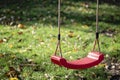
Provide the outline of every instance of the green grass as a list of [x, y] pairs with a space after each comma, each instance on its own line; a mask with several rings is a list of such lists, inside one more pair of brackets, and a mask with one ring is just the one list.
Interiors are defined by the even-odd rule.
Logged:
[[[4, 54], [4, 57], [1, 57], [0, 62], [1, 60], [1, 76], [3, 76], [6, 71], [7, 73], [9, 65], [10, 66], [14, 66], [16, 68], [23, 63], [29, 63], [25, 60], [32, 60], [35, 64], [36, 62], [36, 66], [29, 67], [25, 66], [23, 67], [23, 71], [21, 71], [21, 76], [24, 77], [25, 80], [31, 80], [29, 79], [37, 80], [41, 79], [42, 80], [46, 80], [50, 78], [50, 79], [55, 80], [59, 80], [57, 79], [63, 80], [68, 77], [71, 80], [76, 79], [74, 80], [78, 80], [81, 75], [88, 78], [90, 80], [94, 79], [90, 76], [95, 75], [90, 73], [93, 73], [98, 74], [99, 78], [95, 77], [95, 80], [100, 80], [104, 77], [99, 77], [106, 73], [103, 71], [103, 67], [95, 67], [90, 69], [84, 70], [80, 71], [82, 70], [68, 70], [64, 68], [53, 65], [50, 61], [50, 57], [54, 52], [56, 46], [57, 40], [57, 27], [55, 27], [51, 25], [44, 25], [38, 24], [36, 29], [33, 28], [35, 27], [29, 27], [25, 29], [14, 28], [9, 26], [1, 26], [1, 39], [6, 38], [6, 39], [10, 36], [11, 36], [7, 41], [0, 44], [0, 50], [1, 54]], [[83, 32], [85, 31], [89, 31], [89, 28], [87, 29], [82, 28], [75, 30], [67, 28], [65, 25], [61, 30], [62, 34], [62, 48], [64, 57], [65, 57], [68, 59], [72, 59], [80, 58], [84, 56], [92, 49], [94, 38], [94, 32]], [[113, 38], [109, 37], [106, 36], [102, 34], [100, 37], [101, 45], [102, 52], [103, 52], [106, 54], [115, 55], [120, 53], [116, 52], [119, 48], [120, 47], [118, 38], [119, 39], [120, 38], [119, 35], [115, 35]], [[68, 37], [69, 31], [73, 30], [75, 36], [71, 37], [73, 38]], [[22, 35], [18, 34], [21, 30], [23, 33]], [[76, 29], [77, 27], [73, 25], [72, 27], [73, 27]], [[114, 38], [117, 41], [115, 42], [114, 43]], [[7, 78], [3, 77], [1, 78], [5, 79]], [[81, 32], [80, 29], [83, 29]], [[36, 71], [33, 70], [37, 69], [36, 70]], [[79, 36], [79, 40], [78, 38]]]
[[[0, 79], [2, 80], [6, 80], [8, 79], [5, 75], [6, 72], [9, 71], [9, 67], [12, 66], [17, 69], [20, 65], [25, 64], [35, 64], [35, 66], [29, 66], [25, 65], [22, 67], [22, 71], [20, 71], [20, 77], [24, 80], [75, 80], [79, 80], [81, 76], [87, 78], [87, 80], [108, 80], [108, 75], [106, 71], [105, 73], [104, 67], [100, 65], [99, 66], [84, 70], [70, 70], [63, 67], [59, 67], [55, 65], [52, 64], [50, 60], [50, 56], [54, 53], [56, 47], [57, 41], [57, 32], [58, 34], [57, 26], [55, 25], [57, 21], [56, 14], [55, 15], [56, 10], [51, 10], [54, 6], [51, 5], [50, 8], [46, 7], [51, 11], [50, 14], [51, 15], [43, 14], [45, 18], [45, 21], [40, 20], [31, 22], [23, 22], [24, 26], [25, 24], [25, 29], [21, 29], [17, 27], [13, 26], [10, 26], [0, 25], [0, 40], [4, 40], [4, 42], [0, 43]], [[81, 58], [87, 55], [87, 53], [91, 51], [92, 49], [95, 36], [95, 20], [95, 3], [91, 3], [90, 7], [86, 9], [82, 4], [83, 2], [74, 3], [74, 5], [73, 6], [71, 2], [70, 4], [68, 0], [63, 6], [62, 10], [63, 10], [62, 16], [63, 20], [63, 23], [61, 29], [62, 40], [61, 40], [63, 56], [68, 59], [71, 60], [79, 58]], [[120, 19], [118, 12], [119, 13], [118, 7], [116, 6], [110, 6], [106, 4], [102, 4], [104, 5], [101, 5], [100, 20], [100, 32], [102, 32], [102, 34], [100, 34], [100, 38], [101, 50], [105, 55], [108, 54], [112, 57], [113, 56], [117, 56], [118, 59], [120, 59], [119, 53], [120, 49], [119, 50], [120, 44], [120, 28], [119, 30], [120, 24], [116, 22]], [[44, 9], [43, 7], [43, 10], [39, 8], [39, 5], [36, 5], [35, 8], [32, 8], [29, 14], [30, 17], [34, 17], [34, 15], [38, 15], [39, 11], [44, 13], [46, 12], [46, 8]], [[71, 31], [73, 31], [73, 37], [69, 37], [70, 30]], [[111, 16], [111, 15], [115, 18], [114, 19], [112, 23]], [[26, 16], [21, 17], [27, 19]], [[113, 36], [110, 37], [110, 32]], [[18, 12], [17, 16], [18, 14], [19, 16], [19, 10]], [[23, 34], [18, 34], [21, 32]], [[109, 13], [113, 12], [112, 14]], [[52, 18], [48, 17], [51, 16]], [[106, 16], [104, 17], [101, 16]]]

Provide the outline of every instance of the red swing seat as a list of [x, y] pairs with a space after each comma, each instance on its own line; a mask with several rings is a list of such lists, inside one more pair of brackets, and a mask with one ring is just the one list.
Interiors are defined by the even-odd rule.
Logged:
[[[65, 67], [69, 69], [84, 69], [92, 67], [99, 64], [104, 58], [104, 55], [100, 52], [99, 39], [98, 23], [98, 14], [99, 4], [99, 0], [97, 0], [97, 4], [96, 15], [96, 39], [94, 44], [93, 51], [89, 53], [88, 54], [87, 56], [78, 60], [71, 61], [67, 61], [65, 58], [58, 56], [56, 56], [56, 54], [59, 47], [60, 51], [61, 55], [62, 55], [60, 43], [60, 38], [61, 40], [60, 35], [61, 35], [60, 32], [60, 14], [61, 10], [60, 12], [60, 6], [61, 0], [58, 0], [58, 32], [59, 30], [58, 35], [58, 43], [56, 48], [55, 53], [52, 57], [51, 55], [51, 60], [53, 63], [58, 65], [61, 66]], [[97, 41], [99, 50], [98, 52], [94, 51], [95, 49], [96, 43]]]
[[104, 58], [104, 55], [100, 52], [90, 52], [87, 56], [87, 57], [82, 58], [78, 60], [71, 61], [67, 61], [66, 59], [59, 56], [54, 55], [52, 57], [51, 55], [51, 60], [53, 63], [58, 65], [61, 66], [65, 67], [69, 69], [84, 69], [92, 67], [99, 64]]

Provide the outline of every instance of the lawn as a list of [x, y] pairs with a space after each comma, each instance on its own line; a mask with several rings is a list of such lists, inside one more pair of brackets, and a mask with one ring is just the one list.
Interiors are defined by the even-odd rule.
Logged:
[[[105, 54], [105, 58], [103, 62], [97, 66], [88, 69], [82, 70], [77, 70], [65, 69], [67, 68], [57, 66], [51, 63], [50, 58], [50, 57], [54, 52], [56, 47], [57, 41], [58, 28], [57, 27], [57, 7], [56, 1], [49, 2], [45, 1], [43, 2], [45, 3], [36, 2], [39, 1], [40, 0], [35, 0], [37, 1], [33, 3], [29, 1], [31, 3], [22, 3], [27, 5], [23, 6], [18, 4], [14, 5], [7, 5], [10, 7], [3, 6], [3, 7], [0, 11], [1, 14], [4, 14], [3, 17], [6, 16], [5, 19], [2, 19], [0, 27], [0, 79], [3, 80], [9, 80], [11, 75], [11, 77], [13, 77], [17, 78], [20, 80], [109, 80], [111, 77], [111, 80], [119, 80], [120, 76], [120, 54], [119, 56], [120, 50], [120, 26], [119, 22], [120, 18], [120, 13], [119, 15], [120, 10], [119, 6], [112, 5], [104, 3], [105, 4], [100, 4], [100, 11], [99, 15], [100, 23], [99, 21], [100, 31], [100, 43], [101, 51]], [[95, 39], [95, 14], [96, 4], [92, 2], [88, 1], [90, 7], [86, 7], [84, 1], [80, 1], [69, 3], [71, 2], [67, 0], [65, 3], [63, 0], [62, 6], [63, 4], [61, 13], [62, 17], [61, 35], [62, 35], [61, 39], [62, 51], [64, 57], [70, 60], [81, 58], [87, 55], [87, 53], [91, 51], [93, 47], [93, 43]], [[48, 8], [48, 3], [52, 3], [50, 5]], [[36, 4], [37, 5], [30, 5], [32, 4]]]

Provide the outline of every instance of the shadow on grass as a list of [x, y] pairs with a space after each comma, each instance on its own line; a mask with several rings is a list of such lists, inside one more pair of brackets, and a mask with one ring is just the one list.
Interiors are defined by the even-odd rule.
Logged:
[[[46, 24], [50, 24], [57, 25], [57, 1], [52, 1], [36, 0], [37, 1], [26, 0], [24, 1], [20, 0], [16, 2], [15, 0], [9, 1], [5, 1], [7, 0], [0, 2], [3, 5], [0, 5], [1, 10], [0, 11], [0, 24], [13, 25], [15, 25], [22, 22], [22, 23], [31, 22], [40, 22]], [[77, 12], [71, 11], [72, 12], [67, 12], [63, 9], [67, 8], [68, 4], [70, 6], [72, 5], [74, 8], [75, 6], [75, 4], [80, 3], [84, 3], [88, 2], [88, 3], [92, 1], [84, 0], [86, 1], [80, 0], [82, 1], [76, 0], [69, 0], [71, 1], [62, 2], [62, 8], [61, 15], [63, 23], [63, 24], [67, 24], [72, 23], [69, 21], [74, 20], [74, 22], [79, 23], [90, 25], [92, 25], [92, 22], [96, 21], [95, 20], [95, 14], [81, 14], [81, 12]], [[105, 14], [100, 15], [100, 21], [101, 21], [112, 24], [119, 24], [120, 15], [118, 14], [109, 14], [105, 13]], [[64, 18], [65, 16], [65, 20]]]

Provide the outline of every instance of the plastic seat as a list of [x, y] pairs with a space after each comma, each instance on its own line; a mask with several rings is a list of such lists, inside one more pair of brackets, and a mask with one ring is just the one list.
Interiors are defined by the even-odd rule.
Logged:
[[69, 69], [84, 69], [92, 67], [99, 64], [104, 58], [104, 55], [100, 52], [90, 52], [87, 56], [87, 57], [82, 58], [78, 60], [71, 61], [67, 61], [66, 59], [59, 56], [54, 56], [56, 55], [51, 56], [51, 60], [53, 63], [58, 65], [61, 66], [65, 67]]

